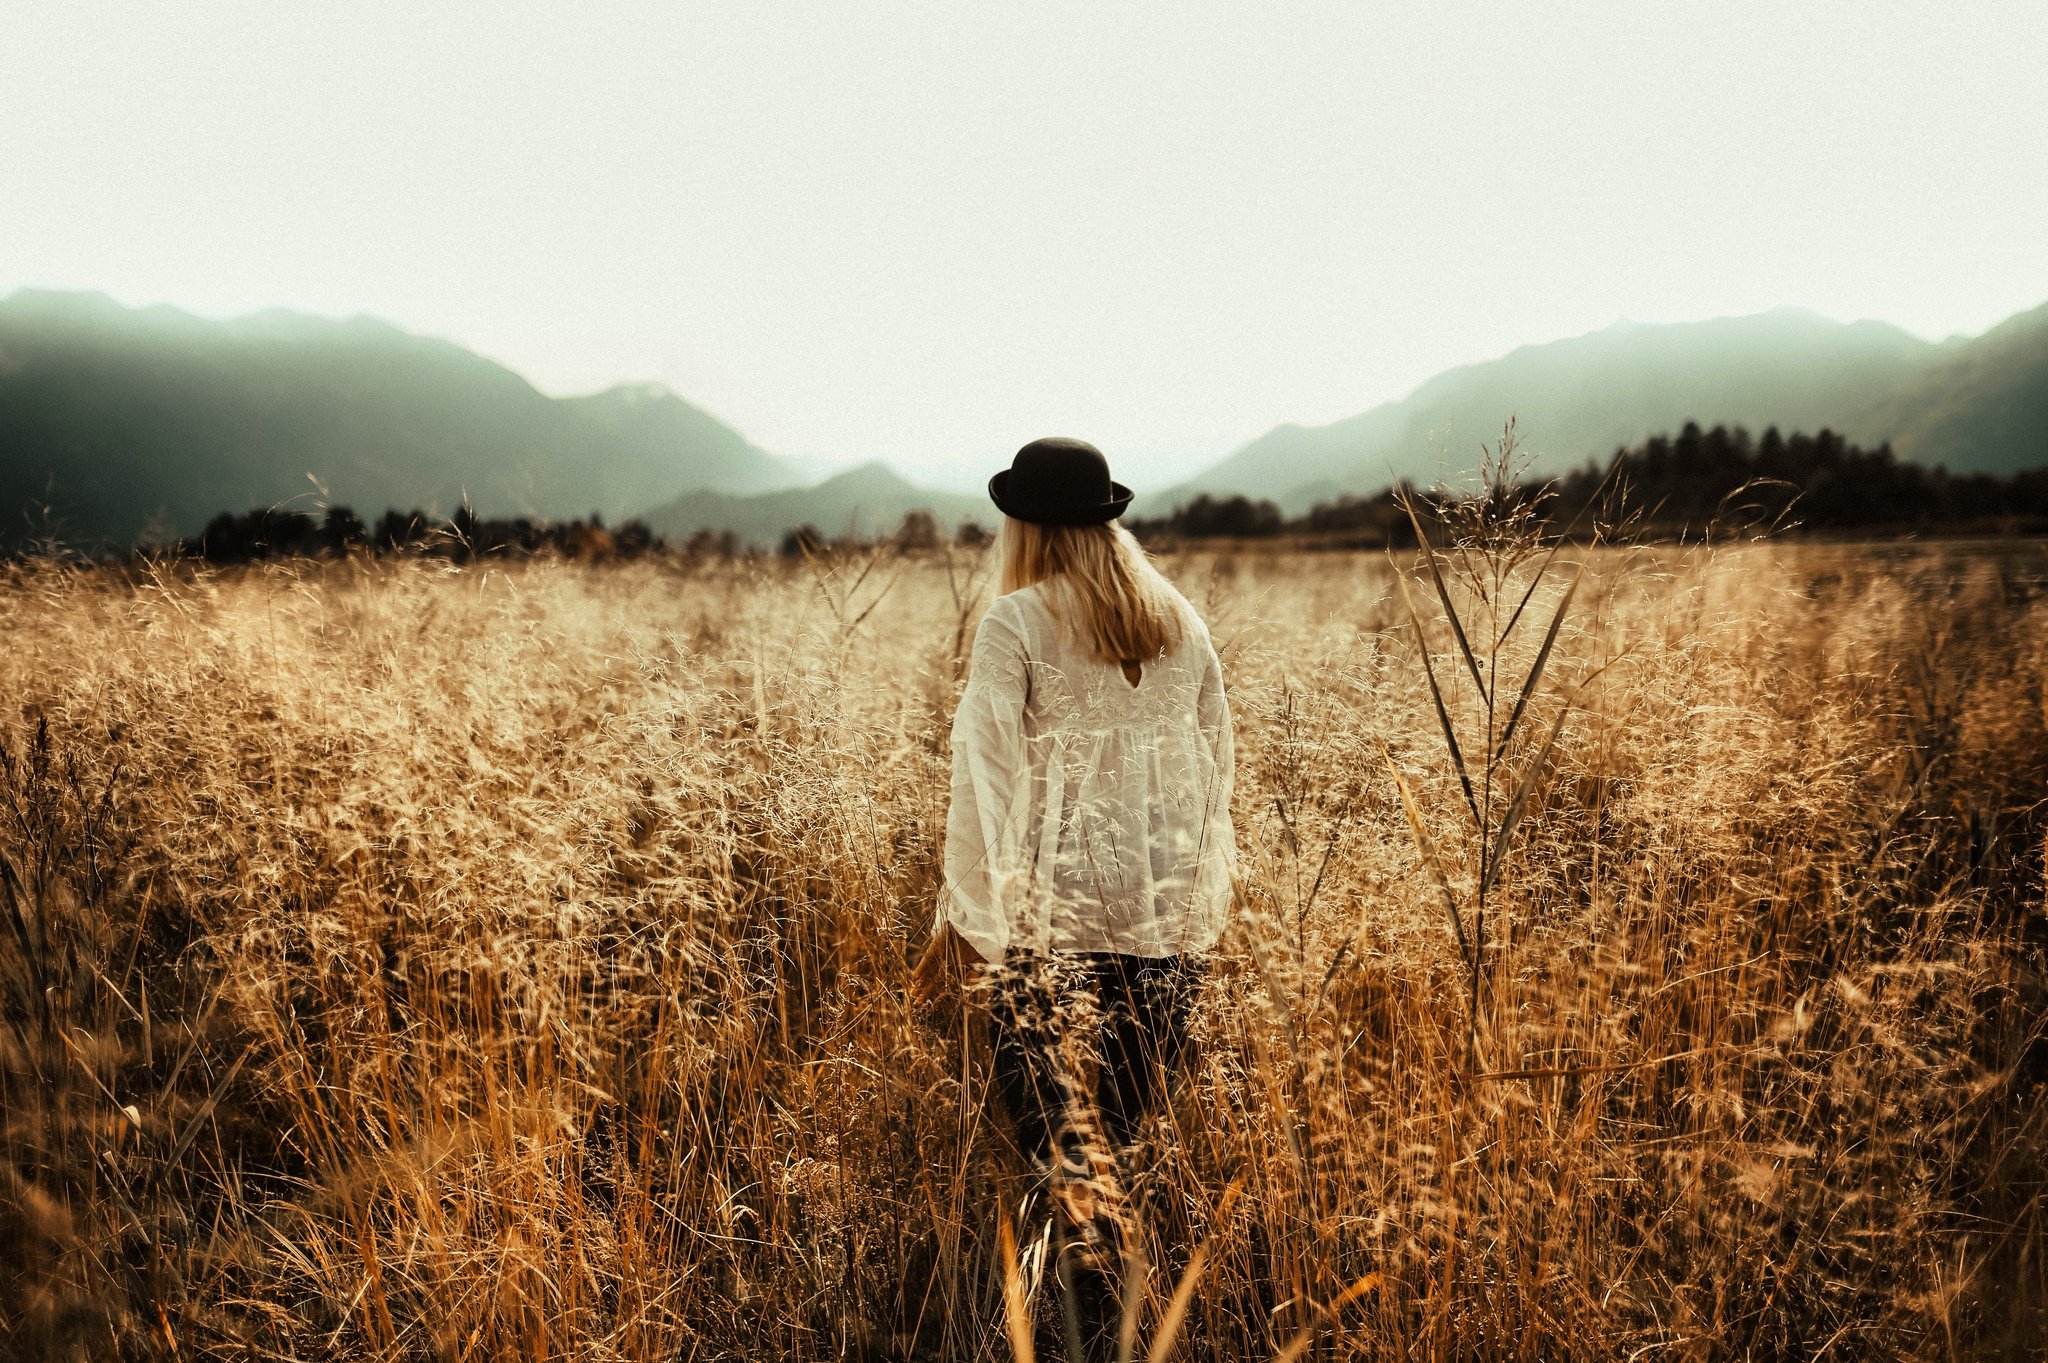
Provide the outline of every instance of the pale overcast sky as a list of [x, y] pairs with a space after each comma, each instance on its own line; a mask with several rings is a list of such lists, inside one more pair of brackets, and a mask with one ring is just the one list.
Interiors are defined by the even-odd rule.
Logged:
[[2048, 3], [1715, 3], [1037, 3], [394, 4], [0, 2], [0, 286], [75, 287], [222, 316], [277, 305], [326, 314], [369, 313], [482, 350], [558, 394], [657, 378], [780, 453], [836, 462], [884, 456], [915, 476], [974, 485], [1027, 438], [1061, 432], [1095, 439], [1128, 482], [1172, 479], [1281, 421], [1324, 423], [1400, 395], [1442, 368], [1615, 322], [1681, 320], [1799, 305], [1841, 318], [1881, 317], [1928, 337], [1975, 331], [2048, 298]]

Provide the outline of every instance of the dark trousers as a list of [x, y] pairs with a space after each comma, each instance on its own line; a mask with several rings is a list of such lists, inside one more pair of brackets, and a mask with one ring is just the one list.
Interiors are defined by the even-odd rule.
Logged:
[[994, 1082], [1027, 1159], [1049, 1158], [1056, 1134], [1066, 1140], [1084, 1139], [1093, 1124], [1113, 1147], [1129, 1144], [1144, 1116], [1159, 1099], [1164, 1082], [1181, 1065], [1187, 1051], [1187, 1018], [1205, 966], [1193, 957], [1154, 958], [1099, 952], [1037, 954], [1012, 950], [997, 973], [990, 1001]]

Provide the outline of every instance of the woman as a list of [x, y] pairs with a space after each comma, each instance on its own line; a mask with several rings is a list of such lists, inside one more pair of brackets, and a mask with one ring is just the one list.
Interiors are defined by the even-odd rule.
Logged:
[[1188, 1006], [1228, 908], [1235, 851], [1229, 809], [1233, 772], [1232, 730], [1217, 657], [1203, 622], [1116, 521], [1132, 499], [1090, 443], [1057, 437], [1028, 443], [988, 485], [1002, 513], [1002, 591], [981, 622], [952, 732], [953, 779], [936, 934], [913, 973], [913, 998], [929, 1002], [969, 967], [989, 987], [995, 1079], [1026, 1156], [1047, 1174], [1076, 1227], [1099, 1238], [1116, 1197], [1106, 1145], [1126, 1146], [1184, 1048]]

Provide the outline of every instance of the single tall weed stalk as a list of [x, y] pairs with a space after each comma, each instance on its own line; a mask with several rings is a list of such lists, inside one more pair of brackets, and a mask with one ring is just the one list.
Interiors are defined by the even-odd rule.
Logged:
[[[1519, 479], [1525, 463], [1511, 418], [1496, 445], [1482, 448], [1478, 490], [1423, 502], [1405, 485], [1395, 492], [1416, 536], [1424, 578], [1442, 611], [1453, 644], [1437, 654], [1409, 578], [1396, 562], [1392, 574], [1412, 630], [1451, 771], [1456, 775], [1464, 820], [1451, 838], [1434, 835], [1410, 781], [1381, 739], [1382, 754], [1398, 788], [1406, 822], [1424, 866], [1439, 890], [1464, 971], [1468, 1061], [1474, 1061], [1489, 1004], [1484, 985], [1499, 936], [1490, 920], [1491, 898], [1517, 829], [1537, 804], [1540, 783], [1577, 691], [1559, 694], [1545, 724], [1534, 713], [1559, 637], [1583, 578], [1586, 557], [1560, 564], [1559, 554], [1577, 529], [1577, 519], [1561, 533], [1550, 530], [1551, 485], [1530, 488]], [[1547, 604], [1548, 620], [1518, 682], [1503, 684], [1504, 665], [1516, 663], [1518, 646], [1534, 634]], [[1425, 528], [1425, 518], [1436, 522], [1446, 541], [1441, 550]], [[1473, 713], [1465, 715], [1458, 692], [1468, 678]], [[1597, 524], [1580, 548], [1596, 548], [1603, 534]], [[1562, 581], [1553, 604], [1544, 602], [1545, 589]]]

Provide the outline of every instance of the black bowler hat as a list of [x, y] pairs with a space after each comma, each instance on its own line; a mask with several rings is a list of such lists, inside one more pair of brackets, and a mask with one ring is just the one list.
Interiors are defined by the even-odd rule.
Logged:
[[1088, 442], [1063, 436], [1035, 440], [1018, 450], [1009, 469], [997, 472], [988, 483], [989, 496], [1004, 514], [1017, 520], [1052, 525], [1090, 525], [1108, 522], [1122, 515], [1133, 498], [1132, 490], [1110, 479], [1107, 462], [1100, 450]]

